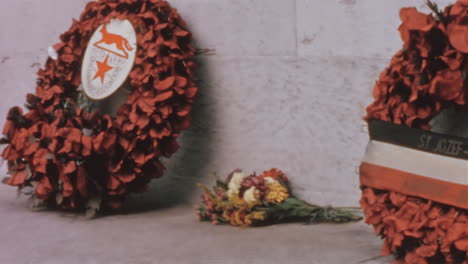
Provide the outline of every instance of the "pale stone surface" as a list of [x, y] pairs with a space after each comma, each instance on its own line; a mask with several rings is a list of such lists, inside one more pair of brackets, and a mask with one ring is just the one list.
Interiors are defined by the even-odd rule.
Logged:
[[283, 56], [296, 54], [296, 37], [295, 0], [289, 0], [195, 0], [172, 0], [171, 2], [174, 7], [179, 9], [189, 26], [193, 30], [197, 45], [201, 48], [208, 49], [213, 49], [216, 55], [229, 56]]
[[[2, 226], [0, 233], [0, 263], [32, 264], [95, 264], [99, 263], [132, 264], [217, 264], [254, 263], [335, 264], [346, 263], [355, 264], [376, 256], [379, 251], [379, 239], [374, 236], [371, 229], [361, 223], [338, 225], [313, 225], [291, 224], [249, 229], [245, 229], [225, 226], [213, 226], [209, 223], [199, 223], [190, 207], [166, 207], [154, 204], [154, 208], [147, 207], [149, 203], [142, 203], [137, 196], [126, 206], [132, 208], [126, 213], [115, 216], [108, 216], [94, 220], [89, 220], [73, 215], [51, 212], [33, 212], [28, 209], [24, 199], [14, 199], [15, 191], [0, 185], [0, 210]], [[374, 260], [362, 263], [380, 263]]]
[[[78, 18], [84, 8], [87, 1], [83, 0], [48, 0], [44, 1], [30, 0], [24, 0], [18, 1], [10, 0], [6, 0], [1, 3], [5, 6], [0, 10], [1, 18], [1, 22], [0, 40], [2, 44], [0, 51], [0, 58], [26, 53], [30, 55], [37, 55], [41, 52], [47, 54], [47, 48], [59, 41], [59, 36], [71, 26], [72, 22], [72, 18]], [[40, 61], [42, 66], [44, 61]]]
[[[300, 56], [335, 56], [379, 57], [388, 58], [401, 48], [401, 41], [398, 26], [400, 22], [399, 11], [400, 7], [417, 7], [420, 11], [428, 12], [425, 1], [403, 0], [394, 1], [382, 0], [334, 0], [322, 1], [306, 0], [297, 0], [297, 12], [298, 52]], [[456, 1], [450, 0], [437, 0], [436, 2], [441, 8]]]
[[[194, 128], [186, 133], [182, 142], [182, 159], [177, 153], [172, 161], [170, 171], [182, 177], [200, 176], [209, 181], [213, 179], [206, 174], [217, 172], [224, 176], [237, 167], [242, 167], [248, 172], [257, 171], [274, 166], [284, 169], [290, 176], [297, 194], [302, 198], [323, 204], [357, 205], [359, 197], [358, 178], [356, 171], [365, 148], [367, 137], [364, 123], [361, 118], [363, 108], [369, 101], [370, 88], [374, 82], [374, 78], [387, 61], [379, 59], [359, 59], [344, 57], [319, 57], [298, 59], [294, 57], [258, 57], [252, 58], [218, 57], [200, 58], [202, 65], [201, 76], [203, 85], [195, 113]], [[197, 171], [202, 171], [202, 175], [196, 175]], [[232, 73], [236, 73], [236, 78], [232, 78]], [[199, 154], [193, 156], [189, 153]]]

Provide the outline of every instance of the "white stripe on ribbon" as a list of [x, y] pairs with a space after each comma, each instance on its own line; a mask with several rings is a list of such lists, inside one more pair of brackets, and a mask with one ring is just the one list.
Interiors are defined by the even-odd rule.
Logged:
[[373, 140], [371, 140], [368, 144], [366, 152], [363, 161], [369, 163], [418, 175], [453, 183], [468, 185], [468, 161], [434, 154], [403, 147], [391, 144]]

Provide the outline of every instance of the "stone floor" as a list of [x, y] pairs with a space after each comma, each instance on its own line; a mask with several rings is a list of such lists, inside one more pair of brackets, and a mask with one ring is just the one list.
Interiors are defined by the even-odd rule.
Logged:
[[180, 204], [173, 207], [161, 206], [148, 206], [140, 203], [151, 203], [151, 199], [137, 198], [131, 201], [134, 209], [123, 215], [106, 216], [93, 220], [88, 220], [83, 217], [56, 212], [36, 212], [29, 209], [27, 201], [23, 198], [16, 198], [14, 189], [0, 185], [0, 263], [5, 264], [74, 264], [112, 263], [116, 264], [173, 263], [181, 264], [188, 263], [200, 264], [221, 263], [296, 263], [319, 264], [377, 264], [390, 263], [389, 259], [381, 258], [373, 259], [378, 255], [381, 242], [374, 236], [371, 228], [362, 223], [339, 225], [312, 225], [290, 224], [248, 229], [212, 225], [198, 222], [188, 204]]

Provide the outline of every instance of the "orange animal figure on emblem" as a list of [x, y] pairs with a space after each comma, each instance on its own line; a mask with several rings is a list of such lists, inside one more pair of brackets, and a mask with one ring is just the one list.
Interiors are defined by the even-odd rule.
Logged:
[[132, 51], [133, 49], [129, 43], [127, 39], [119, 35], [110, 33], [107, 30], [107, 25], [104, 25], [102, 29], [100, 31], [102, 34], [102, 39], [95, 43], [94, 45], [102, 49], [102, 47], [97, 46], [102, 43], [109, 45], [115, 44], [117, 49], [121, 51], [126, 55], [124, 57], [120, 54], [113, 52], [109, 50], [105, 49], [106, 50], [113, 53], [114, 54], [124, 58], [128, 59], [128, 54], [127, 50]]

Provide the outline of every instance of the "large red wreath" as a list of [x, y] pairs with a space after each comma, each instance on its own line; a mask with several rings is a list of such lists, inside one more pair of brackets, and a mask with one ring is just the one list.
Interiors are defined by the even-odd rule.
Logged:
[[[170, 157], [179, 147], [176, 140], [181, 131], [189, 127], [192, 104], [198, 89], [194, 77], [194, 49], [191, 45], [191, 34], [187, 31], [185, 23], [175, 9], [171, 8], [167, 2], [162, 0], [101, 0], [88, 3], [79, 20], [74, 20], [70, 29], [61, 36], [61, 42], [53, 46], [59, 55], [57, 60], [49, 58], [44, 68], [38, 72], [36, 94], [28, 94], [25, 113], [18, 107], [11, 108], [3, 132], [5, 136], [1, 143], [7, 144], [2, 156], [7, 161], [11, 177], [6, 179], [6, 183], [20, 188], [33, 187], [33, 198], [48, 205], [68, 209], [87, 209], [95, 211], [100, 207], [119, 208], [129, 193], [145, 191], [151, 179], [161, 177], [165, 168], [160, 162], [160, 157]], [[115, 119], [97, 112], [88, 112], [83, 103], [83, 95], [79, 88], [81, 83], [80, 74], [82, 59], [91, 36], [100, 25], [107, 23], [112, 19], [128, 19], [136, 30], [138, 49], [134, 66], [128, 77], [132, 90], [126, 102], [119, 108]]]
[[[433, 16], [418, 12], [415, 8], [405, 8], [400, 11], [402, 23], [399, 29], [404, 43], [404, 48], [393, 57], [389, 66], [381, 75], [374, 89], [374, 101], [367, 109], [367, 119], [377, 119], [426, 130], [430, 129], [429, 121], [443, 110], [452, 107], [461, 111], [467, 110], [468, 30], [468, 1], [461, 0], [442, 11], [438, 10], [436, 5], [428, 3], [434, 12]], [[468, 211], [463, 209], [400, 193], [374, 189], [363, 185], [361, 205], [365, 213], [367, 223], [373, 225], [377, 234], [384, 238], [383, 255], [396, 254], [397, 258], [394, 263], [415, 263], [419, 264], [436, 263], [468, 263]]]

